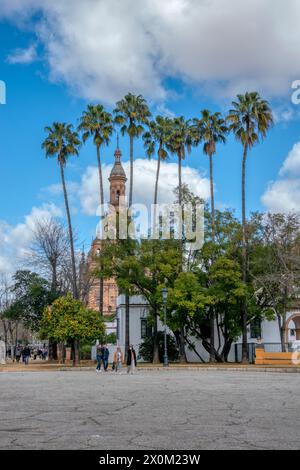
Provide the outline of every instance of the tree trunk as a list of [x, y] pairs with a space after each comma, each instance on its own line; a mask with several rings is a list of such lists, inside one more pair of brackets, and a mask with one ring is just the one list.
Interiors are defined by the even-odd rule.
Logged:
[[214, 244], [215, 238], [215, 212], [214, 197], [214, 193], [213, 174], [213, 163], [212, 156], [213, 155], [209, 154], [210, 174], [210, 188], [211, 204], [211, 208], [212, 228], [212, 240]]
[[104, 194], [103, 185], [102, 168], [100, 154], [100, 147], [101, 146], [97, 145], [97, 158], [98, 170], [99, 180], [100, 198], [100, 204], [103, 205], [104, 203]]
[[277, 315], [278, 322], [280, 335], [281, 345], [282, 352], [286, 352], [286, 313], [285, 311], [282, 315], [278, 314]]
[[153, 358], [152, 362], [155, 364], [156, 364], [160, 363], [159, 352], [158, 332], [158, 318], [156, 310], [154, 313], [154, 323], [153, 342]]
[[51, 287], [52, 292], [55, 293], [57, 292], [57, 264], [55, 260], [51, 265], [52, 272]]
[[49, 340], [49, 356], [48, 356], [50, 361], [54, 361], [58, 359], [57, 352], [57, 342]]
[[[210, 152], [209, 156], [210, 176], [210, 185], [211, 207], [211, 213], [212, 235], [212, 243], [215, 244], [215, 218], [214, 195], [213, 172], [213, 164], [212, 155]], [[209, 312], [210, 326], [210, 357], [209, 362], [213, 363], [216, 362], [215, 353], [215, 313], [213, 307], [211, 307]], [[214, 253], [212, 256], [212, 264], [214, 261]]]
[[133, 138], [134, 137], [130, 136], [130, 179], [129, 198], [129, 206], [130, 208], [132, 204], [133, 190]]
[[187, 360], [185, 348], [185, 336], [184, 327], [182, 327], [180, 328], [179, 341], [179, 362], [182, 363], [187, 363]]
[[125, 360], [127, 359], [127, 355], [129, 347], [130, 341], [130, 327], [129, 323], [130, 319], [130, 299], [128, 294], [125, 294]]
[[[180, 212], [181, 216], [179, 222], [183, 222], [182, 217], [182, 206], [181, 208], [182, 202], [182, 160], [180, 150], [178, 153], [178, 201], [180, 209]], [[183, 260], [183, 239], [182, 241], [183, 233], [183, 225], [179, 226], [180, 230], [178, 234], [179, 238], [179, 247], [181, 255], [181, 270], [182, 272]]]
[[158, 151], [158, 156], [156, 174], [155, 186], [154, 195], [154, 202], [153, 221], [153, 225], [152, 230], [153, 234], [156, 233], [156, 217], [157, 213], [156, 208], [158, 197], [158, 183], [159, 179], [160, 169], [161, 160], [160, 151]]
[[210, 357], [209, 362], [213, 363], [216, 362], [215, 355], [215, 316], [214, 307], [212, 306], [211, 305], [209, 313], [210, 325]]
[[70, 243], [71, 257], [72, 270], [73, 290], [73, 295], [74, 299], [78, 299], [77, 281], [76, 270], [76, 265], [74, 247], [74, 243], [72, 226], [67, 193], [64, 174], [64, 169], [63, 164], [60, 160], [60, 165], [61, 177], [63, 189], [65, 205], [67, 217], [68, 226]]
[[[100, 200], [100, 204], [103, 209], [104, 203], [104, 191], [103, 186], [102, 167], [100, 153], [100, 147], [101, 146], [97, 145], [97, 156], [98, 172], [99, 180]], [[104, 284], [102, 276], [100, 279], [99, 304], [99, 311], [100, 315], [103, 315], [103, 304], [104, 288]], [[101, 256], [100, 258], [100, 270], [101, 272], [103, 268], [101, 260]], [[101, 212], [101, 217], [102, 215], [102, 210]]]
[[[243, 279], [244, 283], [247, 283], [247, 264], [248, 262], [247, 257], [248, 253], [247, 246], [247, 237], [246, 218], [245, 195], [245, 190], [246, 168], [246, 163], [248, 148], [247, 144], [245, 144], [244, 149], [242, 165], [242, 234], [243, 238], [242, 249], [242, 267]], [[241, 320], [242, 328], [242, 363], [248, 363], [249, 360], [248, 355], [247, 327], [247, 312], [246, 297], [242, 302], [242, 316]]]
[[77, 367], [79, 365], [80, 361], [80, 344], [78, 340], [73, 340], [72, 344], [73, 360], [73, 367]]

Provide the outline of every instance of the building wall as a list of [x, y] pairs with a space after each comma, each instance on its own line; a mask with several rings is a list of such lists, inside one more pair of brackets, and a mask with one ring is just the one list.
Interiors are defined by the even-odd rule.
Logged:
[[[97, 250], [101, 250], [103, 241], [98, 239], [95, 239], [92, 244], [90, 252], [89, 252], [87, 261], [88, 267], [88, 274], [91, 280], [87, 295], [87, 303], [88, 307], [94, 310], [99, 310], [100, 298], [100, 279], [93, 276], [93, 272], [97, 267]], [[103, 315], [105, 316], [115, 314], [117, 305], [118, 289], [116, 282], [114, 279], [103, 280]]]
[[[141, 319], [146, 318], [149, 307], [142, 296], [132, 296], [130, 299], [130, 341], [134, 346], [138, 354], [140, 344], [144, 341], [141, 337]], [[280, 334], [277, 320], [271, 321], [263, 321], [261, 325], [262, 341], [270, 351], [280, 349]], [[124, 352], [125, 340], [125, 299], [122, 295], [117, 298], [117, 307], [118, 329], [119, 333], [118, 338], [118, 343]], [[228, 358], [229, 362], [235, 362], [236, 358], [236, 352], [241, 353], [242, 336], [232, 345]], [[202, 346], [201, 341], [190, 338], [204, 362], [209, 361], [209, 354]], [[202, 362], [195, 352], [186, 347], [187, 360], [190, 362]], [[250, 327], [248, 327], [248, 341], [249, 345], [258, 343], [256, 338], [251, 338], [250, 331]], [[219, 346], [219, 340], [216, 328], [215, 333], [215, 345]], [[291, 311], [287, 316], [287, 320], [296, 313], [300, 312], [300, 311]], [[163, 325], [159, 320], [158, 325], [158, 330], [163, 332]], [[289, 330], [296, 328], [294, 322], [290, 321]], [[297, 338], [289, 335], [289, 342]], [[172, 334], [171, 330], [167, 329], [168, 333]], [[238, 351], [235, 345], [238, 344]], [[221, 339], [221, 347], [222, 345], [222, 337]]]

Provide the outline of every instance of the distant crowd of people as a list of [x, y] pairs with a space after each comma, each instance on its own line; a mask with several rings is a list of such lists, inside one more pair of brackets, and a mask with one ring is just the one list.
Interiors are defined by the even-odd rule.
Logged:
[[[96, 370], [98, 373], [103, 371], [108, 372], [109, 350], [106, 344], [100, 344], [96, 346], [96, 353], [97, 365]], [[124, 360], [123, 353], [120, 347], [117, 347], [114, 353], [112, 367], [112, 371], [117, 373], [121, 373], [122, 367]], [[127, 368], [127, 373], [133, 374], [136, 366], [136, 353], [132, 344], [130, 346], [127, 352], [127, 358], [126, 362]]]
[[26, 345], [25, 346], [19, 345], [17, 345], [15, 349], [15, 356], [16, 362], [23, 362], [26, 366], [29, 362], [30, 358], [34, 360], [38, 359], [46, 361], [48, 357], [48, 349], [46, 345], [42, 347], [38, 347]]

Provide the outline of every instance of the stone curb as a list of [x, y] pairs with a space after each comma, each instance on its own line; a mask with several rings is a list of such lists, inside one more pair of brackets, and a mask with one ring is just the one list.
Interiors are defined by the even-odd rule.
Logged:
[[[148, 372], [156, 371], [168, 373], [174, 371], [192, 371], [196, 372], [207, 371], [229, 371], [249, 373], [250, 372], [259, 372], [282, 373], [300, 373], [300, 367], [295, 366], [293, 367], [249, 367], [245, 366], [237, 367], [217, 367], [211, 366], [207, 367], [183, 366], [180, 367], [172, 366], [168, 368], [151, 366], [145, 367], [137, 367], [136, 372]], [[33, 368], [15, 370], [11, 369], [0, 369], [0, 372], [13, 373], [43, 372], [68, 372], [95, 371], [95, 367], [85, 366], [87, 367], [58, 367], [52, 368], [41, 368], [31, 369]], [[107, 373], [111, 374], [112, 370]]]

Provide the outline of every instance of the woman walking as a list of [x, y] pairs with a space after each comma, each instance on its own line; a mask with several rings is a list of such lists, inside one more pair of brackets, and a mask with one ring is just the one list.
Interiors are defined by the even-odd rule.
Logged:
[[116, 373], [121, 373], [122, 364], [123, 358], [123, 354], [120, 347], [117, 347], [116, 352], [115, 350], [113, 361], [114, 365], [114, 369]]
[[136, 353], [133, 347], [133, 345], [130, 345], [127, 355], [127, 371], [128, 375], [129, 373], [133, 374], [136, 366]]

